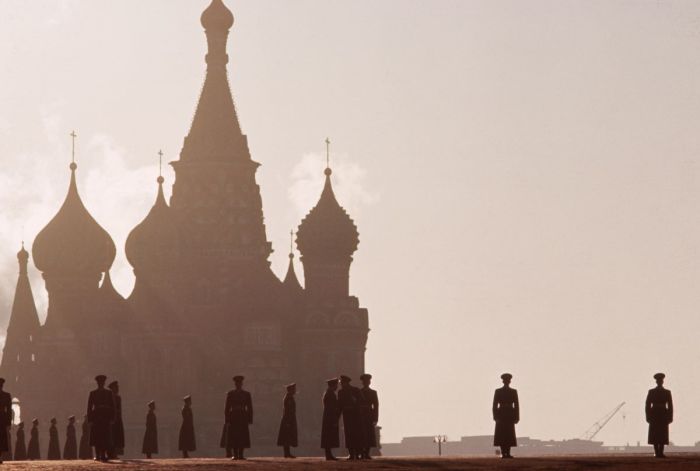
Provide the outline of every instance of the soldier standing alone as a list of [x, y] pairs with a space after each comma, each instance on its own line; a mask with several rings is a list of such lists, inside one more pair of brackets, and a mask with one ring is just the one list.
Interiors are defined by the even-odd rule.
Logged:
[[106, 380], [106, 375], [99, 375], [94, 378], [97, 384], [97, 389], [90, 392], [87, 409], [87, 418], [90, 424], [90, 445], [95, 448], [95, 459], [104, 462], [108, 460], [107, 453], [111, 443], [110, 434], [112, 421], [114, 420], [115, 408], [113, 393], [104, 387]]
[[658, 373], [653, 376], [658, 386], [648, 391], [645, 407], [646, 419], [649, 425], [648, 439], [648, 443], [654, 446], [655, 458], [665, 458], [664, 447], [669, 444], [669, 424], [673, 422], [673, 405], [671, 391], [663, 387], [665, 377], [665, 373]]
[[377, 447], [376, 432], [376, 426], [378, 422], [378, 413], [379, 405], [377, 392], [370, 387], [372, 378], [371, 374], [364, 374], [360, 376], [363, 386], [360, 390], [360, 404], [359, 402], [362, 434], [363, 447], [361, 453], [361, 459], [371, 459], [371, 448]]
[[60, 460], [61, 458], [59, 438], [58, 430], [56, 425], [58, 421], [53, 417], [50, 422], [49, 435], [49, 441], [47, 457], [48, 460]]
[[[9, 444], [10, 444], [10, 439], [9, 435], [12, 422], [13, 413], [12, 408], [12, 399], [11, 394], [3, 390], [5, 381], [5, 378], [0, 378], [0, 455], [7, 452], [11, 452]], [[0, 463], [2, 463], [1, 458]]]
[[27, 452], [25, 439], [24, 422], [19, 422], [16, 434], [16, 439], [14, 457], [14, 461], [22, 461], [27, 460]]
[[78, 451], [76, 431], [75, 424], [75, 416], [70, 416], [68, 419], [68, 423], [66, 431], [66, 440], [64, 446], [63, 459], [68, 460], [74, 460], [78, 459]]
[[228, 426], [228, 433], [227, 442], [228, 446], [233, 452], [233, 460], [244, 460], [244, 449], [250, 448], [251, 444], [250, 440], [249, 425], [253, 423], [253, 413], [252, 398], [251, 394], [243, 389], [243, 385], [244, 377], [240, 375], [233, 377], [235, 388], [227, 393], [227, 397], [225, 407], [225, 419]]
[[30, 439], [28, 445], [27, 455], [28, 460], [39, 460], [41, 459], [39, 439], [39, 432], [38, 428], [39, 422], [37, 418], [34, 418], [32, 422], [32, 428], [30, 432]]
[[337, 378], [327, 380], [327, 389], [323, 397], [323, 414], [321, 440], [321, 446], [325, 451], [326, 460], [335, 461], [338, 459], [332, 454], [332, 449], [340, 447], [339, 432], [339, 423], [341, 412], [336, 393], [339, 381]]
[[184, 404], [182, 410], [182, 423], [179, 435], [178, 448], [182, 453], [182, 458], [189, 458], [189, 452], [196, 451], [196, 443], [194, 427], [193, 414], [191, 407], [192, 403], [192, 399], [190, 395], [183, 398]]
[[146, 418], [146, 429], [143, 440], [142, 449], [142, 453], [145, 454], [147, 459], [151, 459], [153, 454], [159, 454], [157, 427], [157, 419], [155, 413], [156, 405], [154, 401], [150, 401], [148, 404], [148, 410]]
[[294, 396], [296, 392], [296, 384], [291, 384], [286, 386], [286, 394], [283, 401], [283, 413], [278, 434], [277, 445], [283, 447], [285, 458], [297, 458], [290, 452], [290, 447], [298, 447], [298, 434], [296, 412], [296, 402]]
[[503, 386], [495, 391], [493, 402], [493, 416], [495, 423], [494, 446], [499, 446], [501, 449], [501, 454], [502, 458], [513, 458], [510, 452], [511, 448], [517, 445], [515, 426], [520, 420], [519, 411], [519, 404], [517, 390], [510, 388], [512, 377], [508, 372], [500, 376], [503, 382]]
[[349, 454], [348, 460], [357, 460], [363, 447], [359, 407], [359, 389], [351, 385], [350, 386], [351, 378], [342, 374], [340, 380], [341, 388], [338, 392], [338, 401], [342, 415], [346, 447], [348, 448]]

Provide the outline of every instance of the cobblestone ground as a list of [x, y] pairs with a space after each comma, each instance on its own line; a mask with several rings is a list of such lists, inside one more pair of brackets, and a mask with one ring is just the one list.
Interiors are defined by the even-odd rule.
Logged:
[[663, 460], [656, 459], [646, 456], [589, 456], [538, 458], [517, 458], [513, 460], [501, 460], [494, 458], [382, 458], [367, 462], [328, 462], [314, 458], [290, 460], [254, 458], [244, 462], [233, 462], [229, 460], [214, 459], [166, 460], [132, 460], [116, 461], [105, 464], [81, 461], [51, 462], [47, 461], [27, 462], [5, 462], [0, 469], [15, 470], [109, 470], [122, 469], [131, 471], [142, 470], [186, 470], [203, 471], [228, 469], [233, 470], [320, 470], [325, 471], [361, 469], [370, 471], [377, 470], [399, 470], [414, 469], [442, 471], [449, 470], [483, 471], [488, 470], [546, 471], [611, 470], [634, 471], [652, 470], [657, 471], [700, 471], [700, 455], [675, 455]]

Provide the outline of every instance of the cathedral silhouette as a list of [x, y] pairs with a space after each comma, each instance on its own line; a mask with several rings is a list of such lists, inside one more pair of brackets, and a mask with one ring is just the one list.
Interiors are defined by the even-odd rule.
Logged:
[[163, 195], [164, 178], [158, 177], [154, 207], [129, 234], [124, 251], [136, 277], [133, 291], [126, 299], [113, 288], [109, 273], [117, 250], [111, 237], [90, 214], [81, 200], [76, 182], [77, 165], [72, 162], [66, 199], [57, 214], [36, 236], [30, 252], [35, 266], [42, 273], [49, 299], [46, 321], [41, 326], [27, 273], [30, 256], [24, 245], [18, 254], [19, 275], [0, 371], [24, 420], [59, 418], [59, 430], [70, 415], [82, 417], [95, 374], [102, 373], [120, 382], [123, 405], [127, 456], [139, 456], [147, 402], [157, 401], [161, 456], [176, 456], [182, 397], [191, 393], [198, 449], [192, 456], [221, 456], [220, 440], [226, 391], [232, 388], [232, 375], [244, 375], [255, 406], [251, 454], [279, 454], [275, 442], [286, 383], [297, 382], [300, 454], [320, 454], [321, 398], [327, 379], [342, 373], [356, 378], [363, 373], [369, 314], [349, 292], [349, 270], [359, 240], [356, 225], [334, 197], [330, 167], [325, 170], [325, 185], [318, 202], [299, 225], [296, 241], [304, 268], [304, 288], [296, 277], [292, 253], [286, 278], [281, 282], [270, 269], [271, 243], [267, 240], [260, 190], [255, 175], [260, 164], [252, 160], [246, 136], [241, 131], [227, 75], [227, 39], [235, 18], [221, 0], [213, 0], [201, 17], [208, 44], [206, 77], [192, 124], [178, 160], [172, 163], [176, 176], [169, 204]]

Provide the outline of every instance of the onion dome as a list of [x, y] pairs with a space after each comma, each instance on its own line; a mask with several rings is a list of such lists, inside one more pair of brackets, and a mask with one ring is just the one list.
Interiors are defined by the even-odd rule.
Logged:
[[177, 235], [177, 229], [169, 207], [166, 202], [163, 191], [164, 178], [161, 176], [157, 178], [158, 190], [155, 203], [145, 219], [132, 230], [127, 239], [125, 248], [127, 259], [135, 270], [152, 269], [166, 266], [171, 256], [176, 252], [178, 240]]
[[115, 258], [116, 252], [116, 247], [111, 237], [95, 220], [86, 209], [78, 193], [76, 182], [75, 173], [77, 166], [74, 162], [70, 164], [71, 176], [67, 196], [61, 208], [54, 217], [35, 238], [32, 250], [36, 267], [45, 273], [90, 274], [101, 273], [109, 270]]
[[221, 0], [212, 0], [212, 2], [206, 10], [201, 14], [201, 25], [208, 31], [217, 30], [226, 31], [230, 30], [234, 23], [234, 18], [232, 13]]
[[326, 260], [342, 260], [352, 256], [357, 249], [359, 242], [359, 234], [354, 222], [343, 208], [339, 205], [333, 191], [330, 177], [333, 172], [328, 167], [325, 171], [326, 180], [324, 188], [317, 204], [304, 219], [299, 227], [297, 237], [297, 245], [303, 257], [321, 257]]

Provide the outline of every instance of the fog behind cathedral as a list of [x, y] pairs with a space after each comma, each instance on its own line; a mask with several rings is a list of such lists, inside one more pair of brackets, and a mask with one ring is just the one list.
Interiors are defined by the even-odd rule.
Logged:
[[[628, 401], [626, 421], [615, 420], [598, 437], [613, 444], [644, 439], [643, 398], [653, 372], [664, 369], [678, 409], [672, 440], [687, 444], [699, 440], [692, 424], [700, 417], [694, 398], [700, 388], [696, 349], [700, 238], [697, 128], [700, 116], [697, 97], [699, 6], [676, 2], [585, 4], [570, 2], [388, 2], [269, 2], [228, 2], [237, 20], [229, 41], [229, 75], [240, 119], [258, 170], [274, 271], [282, 277], [288, 260], [288, 232], [314, 204], [321, 192], [325, 136], [332, 137], [335, 192], [361, 230], [361, 245], [351, 271], [350, 289], [370, 310], [370, 331], [366, 361], [385, 400], [381, 423], [385, 441], [408, 435], [444, 433], [451, 437], [491, 432], [489, 403], [501, 371], [513, 371], [522, 402], [520, 434], [543, 438], [577, 437], [618, 402]], [[119, 251], [112, 275], [117, 289], [126, 297], [134, 282], [122, 249], [128, 232], [144, 217], [153, 202], [158, 148], [177, 161], [204, 76], [203, 55], [206, 47], [198, 18], [207, 1], [38, 1], [0, 0], [0, 89], [1, 228], [4, 315], [8, 315], [18, 267], [14, 258], [23, 237], [28, 243], [58, 209], [66, 192], [71, 128], [78, 130], [78, 182], [86, 207], [113, 237]], [[34, 294], [40, 298], [44, 283], [30, 264]], [[46, 301], [39, 299], [40, 317], [45, 315]], [[299, 393], [320, 396], [321, 389]]]

